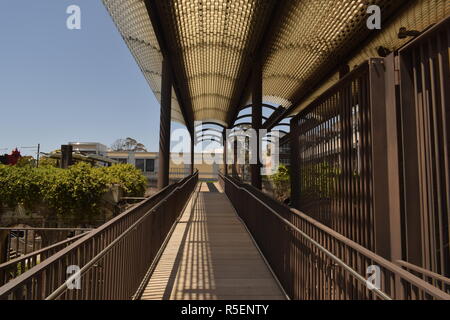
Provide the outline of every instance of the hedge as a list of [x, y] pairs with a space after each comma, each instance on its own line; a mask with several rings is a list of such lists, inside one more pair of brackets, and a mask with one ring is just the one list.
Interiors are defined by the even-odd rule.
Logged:
[[99, 212], [102, 196], [115, 184], [121, 186], [127, 196], [144, 196], [147, 180], [137, 168], [127, 164], [123, 164], [98, 168], [85, 163], [79, 163], [67, 169], [61, 169], [50, 166], [43, 166], [39, 168], [34, 168], [29, 166], [21, 167], [0, 165], [0, 206], [6, 206], [12, 208], [21, 205], [30, 210], [44, 207], [57, 214], [64, 215], [92, 215]]

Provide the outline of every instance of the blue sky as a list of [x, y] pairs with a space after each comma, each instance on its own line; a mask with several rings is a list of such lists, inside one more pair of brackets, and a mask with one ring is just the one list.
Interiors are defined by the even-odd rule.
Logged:
[[[159, 105], [133, 58], [100, 0], [1, 0], [0, 5], [0, 153], [4, 153], [15, 147], [36, 145], [40, 143], [43, 151], [47, 152], [58, 148], [62, 144], [72, 141], [92, 141], [104, 143], [109, 146], [118, 138], [132, 137], [145, 144], [149, 150], [156, 151], [158, 147], [159, 127]], [[67, 7], [73, 4], [79, 5], [81, 9], [82, 30], [70, 30], [66, 29]]]

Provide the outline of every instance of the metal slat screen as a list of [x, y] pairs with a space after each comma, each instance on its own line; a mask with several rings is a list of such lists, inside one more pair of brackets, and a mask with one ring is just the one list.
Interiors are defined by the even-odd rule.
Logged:
[[369, 74], [368, 64], [365, 63], [342, 80], [314, 102], [299, 115], [298, 124], [299, 128], [300, 188], [299, 209], [312, 217], [367, 248], [373, 249], [374, 245], [373, 216], [373, 209], [371, 137]]
[[401, 100], [403, 152], [403, 183], [405, 201], [404, 206], [404, 220], [406, 232], [407, 258], [410, 262], [424, 268], [449, 277], [450, 273], [449, 223], [450, 215], [450, 73], [449, 65], [450, 55], [450, 19], [448, 19], [415, 41], [409, 46], [400, 52], [401, 86]]

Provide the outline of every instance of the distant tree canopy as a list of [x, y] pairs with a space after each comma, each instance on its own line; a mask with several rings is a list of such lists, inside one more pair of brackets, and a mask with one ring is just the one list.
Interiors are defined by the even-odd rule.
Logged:
[[127, 139], [119, 139], [114, 142], [111, 146], [112, 151], [142, 152], [147, 152], [145, 146], [134, 139], [129, 137], [125, 138]]

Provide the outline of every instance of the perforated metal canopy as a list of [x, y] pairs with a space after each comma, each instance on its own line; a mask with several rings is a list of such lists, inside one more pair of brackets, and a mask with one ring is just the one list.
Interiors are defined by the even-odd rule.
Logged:
[[[195, 121], [214, 121], [224, 125], [230, 125], [238, 107], [250, 103], [249, 73], [257, 58], [261, 59], [263, 68], [263, 102], [290, 108], [295, 114], [309, 101], [338, 78], [331, 72], [346, 61], [352, 66], [377, 55], [377, 47], [382, 46], [394, 50], [406, 42], [397, 38], [398, 29], [402, 26], [420, 31], [450, 14], [450, 1], [446, 0], [374, 0], [368, 2], [381, 6], [383, 21], [389, 18], [395, 22], [380, 31], [369, 30], [366, 25], [368, 1], [362, 0], [155, 0], [102, 0], [136, 59], [156, 97], [160, 99], [162, 52], [160, 45], [163, 39], [173, 69], [178, 91], [172, 93], [172, 119], [182, 123], [186, 122], [181, 109], [189, 109]], [[328, 77], [329, 81], [320, 88], [315, 87]]]
[[[134, 57], [159, 103], [161, 99], [161, 80], [163, 56], [151, 23], [144, 1], [140, 0], [102, 0], [105, 6], [109, 12], [119, 31]], [[184, 124], [185, 121], [181, 111], [179, 103], [174, 91], [172, 89], [172, 120]]]

